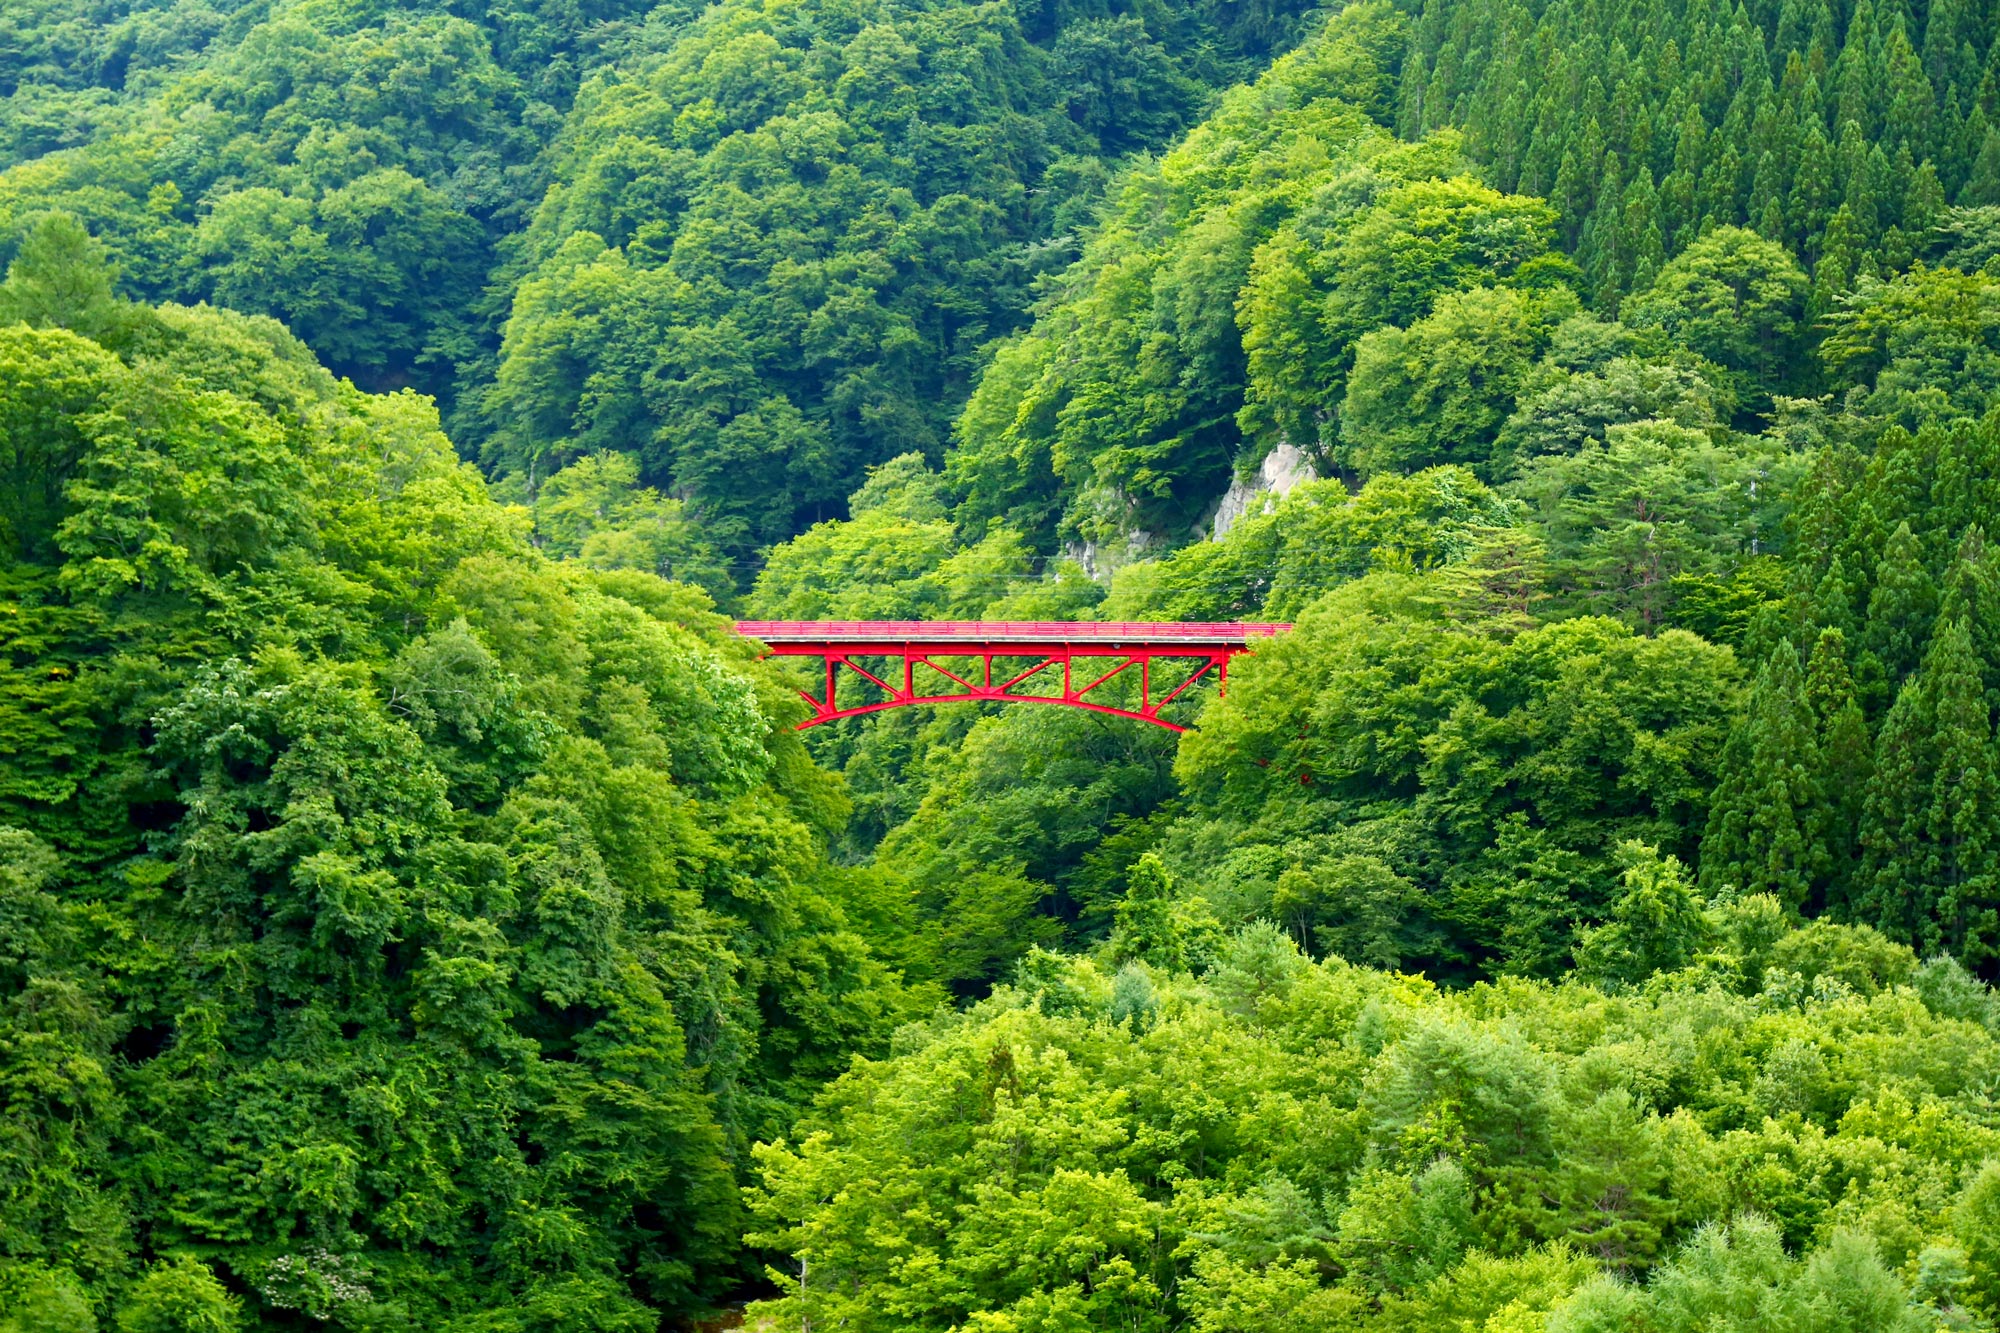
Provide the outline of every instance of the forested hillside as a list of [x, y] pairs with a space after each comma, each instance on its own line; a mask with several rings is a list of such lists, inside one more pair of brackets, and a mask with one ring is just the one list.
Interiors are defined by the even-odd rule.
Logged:
[[1118, 155], [1160, 145], [1194, 118], [1213, 89], [1248, 75], [1299, 31], [1299, 8], [1168, 3], [1135, 12], [954, 3], [525, 6], [254, 5], [228, 13], [185, 0], [157, 10], [23, 13], [0, 109], [0, 214], [0, 248], [51, 207], [76, 214], [106, 243], [134, 297], [209, 302], [280, 318], [334, 370], [369, 388], [417, 387], [445, 399], [461, 447], [533, 492], [551, 471], [587, 451], [612, 447], [637, 459], [645, 482], [702, 502], [707, 541], [739, 566], [804, 522], [837, 512], [868, 466], [914, 448], [938, 454], [987, 341], [1020, 324], [1035, 277], [1062, 266]]
[[227, 1328], [238, 1303], [191, 1256], [216, 1255], [265, 1314], [418, 1329], [482, 1309], [516, 1310], [523, 1326], [653, 1327], [661, 1313], [697, 1309], [741, 1275], [734, 1170], [749, 1140], [783, 1130], [800, 1098], [919, 1005], [853, 930], [847, 903], [867, 901], [866, 875], [833, 867], [818, 848], [846, 804], [785, 726], [794, 711], [700, 592], [646, 575], [553, 563], [528, 543], [526, 514], [494, 503], [416, 395], [370, 397], [337, 382], [273, 321], [202, 308], [127, 306], [91, 288], [88, 238], [60, 218], [32, 230], [0, 298], [41, 318], [0, 334], [9, 461], [0, 909], [4, 914], [5, 1282], [15, 1328], [89, 1327], [89, 1301], [121, 1291], [121, 1328]]
[[[2000, 83], [1990, 5], [1448, 0], [1276, 5], [729, 0], [713, 5], [50, 4], [0, 17], [0, 1333], [763, 1328], [1010, 1333], [1921, 1331], [2000, 1325], [2000, 230]], [[729, 616], [1293, 621], [1168, 714], [1186, 733], [1064, 708], [904, 708], [798, 732], [797, 678], [732, 631]]]

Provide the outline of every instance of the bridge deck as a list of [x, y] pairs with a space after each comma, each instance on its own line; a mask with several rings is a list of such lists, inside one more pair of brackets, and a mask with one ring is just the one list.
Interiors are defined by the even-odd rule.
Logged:
[[[1268, 623], [848, 621], [741, 621], [736, 627], [743, 636], [762, 641], [773, 656], [820, 659], [816, 693], [798, 690], [813, 712], [799, 727], [910, 705], [979, 701], [1054, 704], [1129, 717], [1178, 731], [1186, 729], [1160, 712], [1211, 675], [1218, 691], [1224, 688], [1230, 658], [1248, 652], [1251, 639], [1274, 636], [1291, 626]], [[1179, 684], [1156, 693], [1154, 664], [1166, 664]]]
[[1291, 629], [1289, 624], [1233, 622], [1199, 623], [1169, 622], [805, 621], [740, 621], [737, 626], [739, 633], [770, 645], [919, 644], [937, 650], [950, 645], [977, 651], [1004, 647], [1030, 649], [1088, 645], [1117, 646], [1238, 646]]

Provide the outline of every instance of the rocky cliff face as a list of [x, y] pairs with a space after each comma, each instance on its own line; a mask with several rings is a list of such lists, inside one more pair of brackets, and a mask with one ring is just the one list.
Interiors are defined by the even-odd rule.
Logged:
[[1316, 474], [1302, 451], [1287, 443], [1280, 443], [1264, 459], [1257, 473], [1247, 482], [1240, 478], [1234, 480], [1221, 499], [1212, 522], [1211, 539], [1219, 539], [1245, 517], [1266, 512], [1277, 500], [1302, 483], [1316, 478]]

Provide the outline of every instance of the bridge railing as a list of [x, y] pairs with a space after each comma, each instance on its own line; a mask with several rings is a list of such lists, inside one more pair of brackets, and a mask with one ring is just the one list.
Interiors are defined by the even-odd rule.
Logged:
[[1289, 624], [1241, 622], [996, 622], [974, 621], [881, 621], [738, 621], [738, 633], [768, 642], [857, 640], [983, 643], [1053, 643], [1091, 641], [1151, 641], [1241, 643], [1253, 637], [1268, 637], [1292, 628]]
[[[736, 628], [745, 636], [764, 642], [773, 656], [819, 660], [814, 691], [797, 690], [813, 712], [799, 727], [905, 706], [976, 701], [1056, 704], [1129, 717], [1178, 731], [1186, 728], [1161, 712], [1210, 676], [1219, 692], [1225, 687], [1230, 658], [1252, 651], [1250, 639], [1272, 636], [1290, 628], [1286, 624], [1233, 622], [1021, 622], [883, 621], [741, 621]], [[1179, 684], [1156, 693], [1155, 664], [1167, 667]], [[1136, 677], [1137, 700], [1095, 697], [1101, 686], [1128, 692]], [[1075, 672], [1079, 663], [1086, 664], [1084, 683]]]

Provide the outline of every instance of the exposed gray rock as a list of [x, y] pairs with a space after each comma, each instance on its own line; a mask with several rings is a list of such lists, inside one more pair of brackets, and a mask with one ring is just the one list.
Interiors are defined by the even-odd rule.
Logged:
[[1212, 521], [1211, 540], [1219, 539], [1244, 518], [1268, 512], [1280, 498], [1302, 483], [1315, 479], [1316, 474], [1302, 451], [1288, 443], [1280, 443], [1265, 456], [1255, 476], [1247, 483], [1240, 478], [1234, 480], [1221, 499]]

